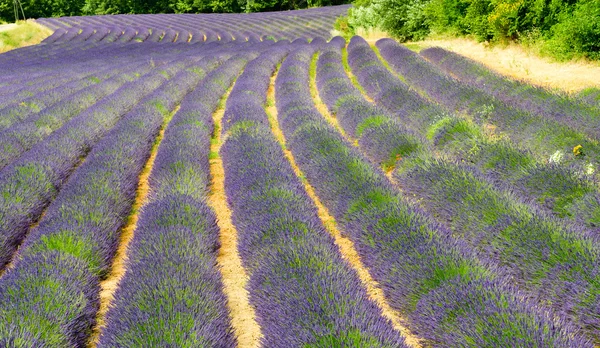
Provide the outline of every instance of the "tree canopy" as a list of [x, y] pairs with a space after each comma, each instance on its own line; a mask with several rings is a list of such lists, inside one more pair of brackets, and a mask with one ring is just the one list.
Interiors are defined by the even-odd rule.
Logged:
[[[112, 14], [181, 13], [228, 13], [274, 11], [302, 9], [310, 7], [315, 7], [344, 4], [351, 2], [347, 0], [20, 0], [27, 18]], [[0, 0], [0, 20], [14, 21], [13, 0]]]

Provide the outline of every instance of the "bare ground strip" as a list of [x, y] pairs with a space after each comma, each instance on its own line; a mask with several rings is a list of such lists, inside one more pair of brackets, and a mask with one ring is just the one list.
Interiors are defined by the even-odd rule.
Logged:
[[[272, 131], [278, 141], [282, 146], [285, 156], [290, 163], [295, 173], [301, 180], [308, 194], [318, 209], [318, 215], [327, 230], [334, 239], [335, 244], [339, 249], [342, 257], [348, 261], [353, 269], [357, 272], [361, 282], [365, 288], [370, 299], [376, 303], [381, 310], [383, 315], [392, 322], [393, 327], [403, 335], [407, 344], [413, 347], [421, 347], [420, 339], [412, 333], [404, 324], [405, 321], [399, 313], [390, 307], [385, 297], [383, 291], [372, 277], [367, 269], [362, 262], [353, 242], [349, 239], [343, 236], [337, 226], [334, 218], [320, 200], [316, 194], [314, 189], [307, 180], [303, 179], [305, 176], [298, 166], [293, 155], [286, 146], [286, 139], [279, 125], [275, 103], [274, 83], [276, 78], [277, 73], [275, 73], [272, 78], [267, 94], [267, 112]], [[336, 120], [332, 122], [333, 118], [323, 106], [318, 107], [319, 111], [328, 113], [323, 116], [339, 128]], [[311, 79], [311, 86], [314, 86], [314, 79]], [[317, 96], [319, 91], [315, 91]], [[311, 87], [311, 95], [313, 92]]]
[[131, 212], [125, 224], [122, 228], [119, 240], [119, 244], [115, 254], [111, 268], [107, 277], [100, 282], [100, 306], [96, 318], [96, 324], [88, 342], [88, 347], [96, 347], [100, 337], [102, 330], [106, 325], [106, 315], [114, 298], [114, 294], [118, 288], [121, 281], [126, 272], [127, 250], [129, 245], [133, 238], [139, 218], [141, 209], [146, 203], [150, 192], [149, 179], [157, 154], [159, 146], [164, 137], [164, 133], [170, 121], [179, 109], [178, 105], [165, 119], [162, 124], [151, 150], [150, 155], [140, 174], [135, 198]]
[[222, 160], [218, 154], [222, 144], [221, 130], [225, 102], [231, 91], [232, 86], [221, 100], [219, 108], [213, 114], [215, 128], [213, 138], [211, 142], [211, 158], [210, 163], [211, 181], [209, 198], [208, 203], [215, 212], [217, 217], [217, 221], [220, 231], [220, 247], [217, 258], [221, 273], [231, 321], [238, 343], [238, 348], [253, 347], [258, 347], [261, 339], [261, 329], [257, 322], [254, 308], [250, 305], [248, 292], [246, 288], [248, 277], [242, 263], [238, 250], [238, 238], [236, 229], [232, 222], [230, 208], [227, 202], [225, 191], [225, 174]]

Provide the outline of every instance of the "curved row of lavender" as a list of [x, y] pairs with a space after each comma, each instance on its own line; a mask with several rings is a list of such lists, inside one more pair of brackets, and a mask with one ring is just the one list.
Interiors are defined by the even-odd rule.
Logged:
[[[363, 261], [382, 288], [392, 307], [401, 312], [407, 319], [410, 328], [433, 345], [456, 347], [508, 346], [557, 347], [591, 346], [589, 341], [580, 335], [574, 327], [563, 320], [557, 320], [546, 311], [525, 300], [523, 294], [510, 285], [509, 279], [497, 275], [494, 268], [480, 263], [466, 244], [455, 238], [446, 229], [416, 207], [391, 184], [381, 171], [375, 168], [366, 158], [323, 119], [311, 99], [309, 87], [309, 67], [315, 51], [309, 48], [293, 52], [283, 63], [276, 81], [276, 97], [282, 129], [287, 138], [289, 147], [308, 180], [345, 233], [354, 243]], [[343, 40], [336, 40], [338, 47], [343, 46]]]
[[[181, 107], [167, 127], [150, 179], [150, 203], [144, 207], [130, 250], [127, 271], [110, 309], [100, 346], [235, 346], [215, 259], [218, 244], [214, 213], [206, 206], [210, 133], [214, 130], [211, 116], [222, 94], [243, 70], [227, 103], [223, 157], [226, 173], [226, 191], [240, 236], [240, 254], [250, 277], [249, 292], [267, 347], [359, 345], [401, 347], [402, 339], [381, 316], [323, 228], [308, 197], [272, 135], [264, 108], [268, 78], [287, 53], [276, 82], [276, 105], [288, 145], [308, 179], [383, 288], [390, 304], [404, 315], [415, 334], [434, 346], [590, 346], [590, 338], [598, 343], [600, 279], [597, 232], [600, 204], [595, 169], [598, 144], [581, 126], [544, 113], [539, 92], [528, 98], [532, 109], [508, 107], [500, 89], [482, 91], [449, 75], [387, 39], [376, 43], [381, 54], [405, 83], [388, 70], [364, 40], [354, 38], [348, 48], [351, 70], [375, 102], [365, 99], [344, 72], [344, 39], [306, 41], [317, 34], [328, 38], [333, 19], [316, 11], [249, 15], [168, 15], [87, 17], [66, 19], [46, 43], [0, 54], [0, 196], [0, 273], [11, 260], [13, 266], [0, 276], [0, 346], [84, 346], [90, 337], [99, 304], [99, 284], [110, 271], [122, 226], [131, 212], [139, 176], [159, 131], [179, 103]], [[320, 116], [309, 92], [309, 64], [314, 63], [319, 94], [350, 137], [358, 140], [356, 147]], [[566, 158], [547, 164], [556, 145]], [[294, 42], [265, 40], [265, 36], [306, 38]], [[492, 141], [486, 131], [491, 125], [504, 135]], [[576, 143], [582, 143], [584, 156], [569, 152]], [[385, 169], [395, 181], [390, 182], [378, 167]], [[563, 106], [559, 95], [553, 112]]]
[[284, 39], [292, 40], [298, 38], [329, 37], [336, 18], [347, 13], [349, 5], [342, 5], [302, 10], [241, 14], [159, 14], [137, 15], [115, 15], [53, 18], [40, 18], [37, 22], [56, 31], [43, 42], [45, 43], [86, 42], [97, 42], [108, 43], [117, 41], [124, 42], [195, 42], [217, 40], [258, 41], [265, 38]]
[[[437, 98], [427, 99], [415, 92], [421, 86], [430, 86], [429, 92], [443, 93], [456, 99], [469, 100], [469, 94], [459, 87], [442, 89], [427, 80], [434, 68], [423, 62], [415, 63], [414, 58], [419, 59], [414, 53], [397, 45], [390, 40], [381, 40], [378, 44], [383, 55], [389, 58], [393, 66], [402, 67], [403, 76], [411, 85], [403, 83], [389, 72], [378, 59], [366, 42], [355, 39], [352, 45], [354, 53], [348, 58], [358, 76], [376, 102], [401, 119], [409, 128], [427, 138], [435, 150], [458, 161], [468, 162], [487, 175], [494, 184], [504, 186], [513, 191], [517, 189], [526, 200], [537, 201], [537, 207], [565, 220], [585, 228], [593, 238], [598, 239], [598, 225], [600, 210], [599, 192], [593, 174], [582, 170], [587, 161], [583, 155], [581, 159], [572, 156], [560, 163], [550, 162], [527, 148], [517, 148], [512, 140], [512, 133], [508, 129], [503, 137], [491, 136], [485, 132], [493, 126], [484, 121], [475, 122], [468, 118], [452, 112], [452, 108], [444, 108], [447, 104], [436, 105]], [[439, 80], [449, 80], [448, 76], [436, 75]], [[379, 81], [375, 85], [369, 81]]]
[[438, 47], [423, 50], [420, 54], [440, 68], [461, 80], [497, 98], [510, 105], [516, 106], [529, 112], [552, 118], [560, 122], [581, 130], [595, 139], [600, 140], [600, 105], [591, 106], [567, 95], [549, 91], [544, 88], [531, 85], [521, 81], [517, 81], [501, 76], [482, 65], [470, 59]]
[[[419, 204], [450, 229], [473, 249], [484, 264], [488, 264], [528, 292], [533, 300], [555, 312], [557, 316], [570, 320], [588, 331], [591, 336], [598, 336], [596, 319], [600, 314], [594, 304], [600, 289], [594, 280], [599, 274], [600, 247], [581, 230], [565, 227], [557, 220], [524, 203], [512, 193], [500, 190], [474, 167], [468, 166], [444, 146], [455, 140], [455, 147], [465, 146], [469, 148], [473, 145], [462, 132], [473, 129], [465, 119], [459, 125], [448, 113], [442, 120], [445, 127], [440, 127], [434, 114], [435, 106], [421, 100], [407, 88], [396, 85], [393, 110], [380, 109], [363, 98], [345, 74], [340, 50], [328, 50], [319, 55], [317, 70], [317, 84], [323, 99], [348, 134], [357, 138], [359, 146], [377, 165], [389, 168], [390, 163], [397, 165], [394, 176], [405, 195], [419, 197]], [[378, 59], [375, 54], [361, 39], [355, 38], [348, 47], [350, 63], [360, 82], [373, 81], [374, 71], [380, 71], [378, 82], [386, 82], [382, 88], [382, 93], [395, 85], [382, 77], [390, 73], [382, 66], [375, 64]], [[525, 168], [514, 167], [515, 174], [525, 174]], [[490, 162], [483, 168], [492, 168], [498, 163]], [[542, 168], [550, 174], [556, 167]], [[498, 145], [494, 150], [503, 155]], [[367, 86], [372, 93], [374, 86]], [[583, 293], [590, 294], [581, 299]], [[381, 96], [373, 95], [376, 100]]]
[[[436, 149], [458, 160], [471, 162], [497, 185], [507, 186], [509, 190], [517, 189], [526, 200], [536, 200], [538, 207], [562, 219], [583, 227], [595, 238], [599, 237], [600, 207], [600, 197], [596, 182], [597, 155], [593, 152], [598, 143], [574, 129], [509, 107], [492, 97], [487, 97], [481, 92], [464, 85], [439, 71], [414, 53], [388, 40], [380, 40], [377, 45], [393, 67], [397, 68], [409, 85], [404, 83], [390, 73], [377, 58], [366, 42], [354, 41], [354, 54], [349, 59], [355, 71], [364, 71], [361, 81], [378, 104], [400, 116], [409, 128], [429, 138]], [[575, 156], [571, 150], [578, 145], [591, 152], [586, 156]], [[460, 116], [461, 111], [466, 111], [471, 117], [467, 118]], [[557, 147], [561, 158], [554, 159]], [[490, 129], [498, 134], [489, 135]], [[416, 93], [419, 89], [423, 95]]]
[[[86, 160], [67, 181], [40, 221], [39, 226], [31, 230], [20, 250], [16, 266], [8, 272], [0, 287], [2, 295], [2, 323], [19, 326], [51, 345], [66, 344], [83, 345], [94, 323], [98, 304], [99, 282], [107, 273], [118, 245], [120, 228], [124, 223], [134, 199], [138, 177], [149, 154], [153, 140], [164, 119], [179, 102], [184, 95], [199, 82], [200, 76], [190, 70], [177, 71], [190, 64], [180, 64], [171, 81], [142, 101], [118, 123], [91, 151]], [[66, 285], [47, 277], [38, 277], [32, 283], [29, 270], [51, 268], [58, 274], [72, 274], [73, 270], [45, 260], [50, 255], [56, 255], [60, 260], [73, 259], [82, 264], [74, 270], [87, 280], [86, 288], [76, 292], [67, 293], [59, 299], [52, 297], [56, 292], [60, 293]], [[39, 302], [53, 304], [56, 310], [48, 310], [47, 305], [36, 311]], [[45, 282], [53, 281], [52, 292], [48, 292]], [[189, 67], [199, 67], [195, 62]]]
[[[30, 145], [30, 149], [16, 158], [0, 171], [0, 190], [3, 194], [0, 204], [0, 268], [4, 267], [28, 230], [30, 224], [38, 219], [43, 210], [54, 198], [74, 168], [94, 145], [109, 130], [129, 111], [145, 97], [172, 77], [173, 73], [180, 68], [181, 63], [176, 61], [204, 56], [197, 51], [191, 49], [177, 54], [172, 51], [167, 55], [157, 54], [158, 61], [140, 63], [140, 69], [132, 70], [132, 80], [122, 85], [111, 94], [105, 96], [78, 114], [74, 115], [53, 133], [51, 129], [40, 129], [49, 133], [43, 140]], [[19, 143], [17, 141], [2, 143], [8, 152], [16, 152], [27, 142]], [[74, 100], [74, 106], [84, 102], [86, 98]], [[92, 89], [87, 98], [94, 98], [95, 89]], [[17, 149], [9, 151], [12, 147]]]
[[[597, 340], [600, 335], [600, 308], [598, 304], [600, 289], [597, 279], [600, 275], [599, 263], [598, 224], [600, 220], [600, 196], [594, 175], [576, 169], [594, 157], [593, 153], [586, 157], [572, 155], [571, 161], [564, 161], [565, 165], [546, 162], [507, 146], [516, 131], [507, 131], [507, 142], [495, 142], [474, 150], [473, 161], [480, 170], [493, 172], [486, 178], [472, 168], [456, 169], [440, 163], [431, 163], [411, 172], [399, 173], [397, 177], [403, 186], [423, 199], [424, 204], [441, 218], [449, 220], [455, 229], [485, 248], [484, 255], [494, 249], [493, 254], [517, 272], [515, 277], [524, 279], [523, 287], [530, 289], [540, 301], [565, 317], [571, 319]], [[377, 44], [383, 57], [412, 84], [418, 88], [430, 84], [424, 80], [444, 77], [415, 54], [389, 40], [381, 40]], [[477, 134], [477, 128], [468, 125], [461, 119], [437, 127], [429, 132], [435, 142], [451, 143], [457, 140], [466, 147], [483, 143], [463, 140]], [[552, 137], [543, 131], [545, 119], [536, 124], [534, 116], [521, 112], [529, 130], [536, 129], [530, 137]], [[540, 213], [538, 207], [575, 223], [565, 227]], [[465, 88], [455, 88], [442, 92], [433, 86], [423, 88], [428, 92], [449, 94], [454, 92], [466, 99]], [[502, 186], [513, 193], [503, 197], [493, 195], [494, 186]], [[500, 108], [516, 114], [499, 102], [487, 98]], [[556, 111], [557, 103], [549, 103], [548, 115]], [[522, 203], [520, 199], [535, 201], [532, 209]], [[563, 141], [578, 141], [570, 131]], [[559, 125], [554, 124], [555, 135], [564, 136]], [[497, 236], [504, 239], [494, 243], [486, 240]], [[484, 232], [477, 237], [467, 229]], [[538, 105], [536, 113], [543, 109], [543, 105]], [[438, 197], [454, 197], [449, 201]], [[582, 130], [581, 126], [572, 129]]]
[[266, 347], [304, 347], [308, 346], [347, 347], [405, 347], [402, 336], [392, 328], [391, 322], [382, 316], [381, 310], [369, 298], [356, 273], [343, 258], [318, 217], [317, 210], [307, 194], [271, 131], [265, 110], [266, 96], [270, 78], [279, 62], [294, 48], [305, 46], [305, 42], [299, 41], [291, 45], [266, 52], [248, 65], [237, 81], [228, 99], [223, 120], [224, 143], [221, 152], [224, 164], [226, 193], [233, 213], [232, 218], [238, 232], [240, 256], [248, 273], [250, 301], [256, 310], [256, 318], [262, 329], [262, 344]]
[[[21, 346], [85, 346], [94, 325], [98, 308], [99, 282], [107, 275], [119, 243], [119, 233], [131, 209], [139, 175], [148, 156], [156, 135], [164, 120], [190, 90], [194, 89], [204, 75], [233, 53], [249, 49], [256, 50], [269, 44], [234, 46], [215, 44], [212, 50], [188, 50], [168, 53], [169, 60], [160, 60], [150, 63], [136, 63], [151, 66], [151, 72], [133, 71], [134, 78], [73, 119], [0, 172], [1, 191], [2, 265], [12, 259], [12, 266], [0, 280], [0, 343]], [[30, 222], [38, 220], [38, 225], [30, 228]], [[22, 242], [17, 254], [14, 250]]]
[[128, 260], [125, 265], [127, 271], [115, 295], [115, 299], [106, 319], [107, 325], [100, 338], [99, 347], [132, 347], [137, 345], [156, 346], [174, 345], [180, 347], [204, 346], [219, 347], [231, 347], [235, 345], [235, 339], [229, 321], [228, 312], [216, 261], [217, 251], [219, 247], [219, 231], [214, 213], [206, 203], [210, 179], [209, 164], [210, 139], [214, 128], [212, 114], [225, 91], [255, 53], [235, 55], [208, 75], [196, 89], [186, 96], [164, 133], [164, 139], [159, 145], [154, 165], [149, 178], [149, 196], [147, 204], [143, 208], [133, 239], [128, 249]]
[[[554, 117], [538, 113], [532, 113], [512, 106], [479, 89], [469, 85], [446, 74], [419, 55], [394, 43], [393, 40], [379, 40], [377, 46], [381, 48], [381, 53], [393, 68], [399, 73], [412, 85], [421, 90], [446, 109], [467, 113], [479, 124], [492, 124], [497, 127], [499, 131], [506, 132], [512, 141], [522, 147], [531, 151], [537, 156], [546, 160], [552, 159], [552, 155], [557, 153], [568, 154], [559, 161], [568, 164], [576, 170], [585, 173], [589, 163], [595, 168], [600, 168], [600, 145], [597, 139], [588, 135], [581, 125], [570, 125], [558, 120]], [[577, 145], [581, 145], [587, 156], [577, 157], [572, 151]]]

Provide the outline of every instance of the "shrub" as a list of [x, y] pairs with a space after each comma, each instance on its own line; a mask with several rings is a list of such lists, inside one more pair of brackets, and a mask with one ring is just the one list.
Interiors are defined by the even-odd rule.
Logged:
[[401, 41], [424, 39], [430, 33], [445, 33], [455, 35], [471, 35], [480, 41], [489, 41], [502, 42], [512, 40], [535, 44], [541, 41], [542, 52], [562, 60], [578, 57], [586, 57], [592, 59], [600, 59], [600, 2], [594, 0], [548, 1], [520, 0], [358, 0], [354, 3], [356, 8], [350, 10], [348, 22], [356, 31], [357, 27], [382, 29]]

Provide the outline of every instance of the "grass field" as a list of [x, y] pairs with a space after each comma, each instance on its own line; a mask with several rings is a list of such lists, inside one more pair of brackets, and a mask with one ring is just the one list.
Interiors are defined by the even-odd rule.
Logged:
[[0, 53], [6, 52], [18, 48], [38, 44], [52, 33], [51, 30], [32, 21], [21, 21], [16, 24], [4, 24], [0, 25]]
[[[595, 88], [576, 94], [597, 67], [587, 66], [565, 72], [540, 61], [526, 60], [514, 50], [490, 51], [463, 41], [428, 42], [408, 48], [388, 38], [328, 37], [336, 17], [348, 10], [343, 6], [308, 10], [254, 14], [97, 16], [38, 19], [50, 32], [41, 43], [0, 54], [0, 267], [0, 347], [593, 347], [600, 344], [600, 94]], [[488, 68], [490, 60], [504, 63], [511, 56], [515, 65], [496, 69], [530, 75], [529, 80], [511, 79]], [[568, 74], [582, 75], [579, 82], [561, 83]], [[33, 30], [24, 23], [3, 33]], [[545, 78], [550, 88], [534, 86]]]

